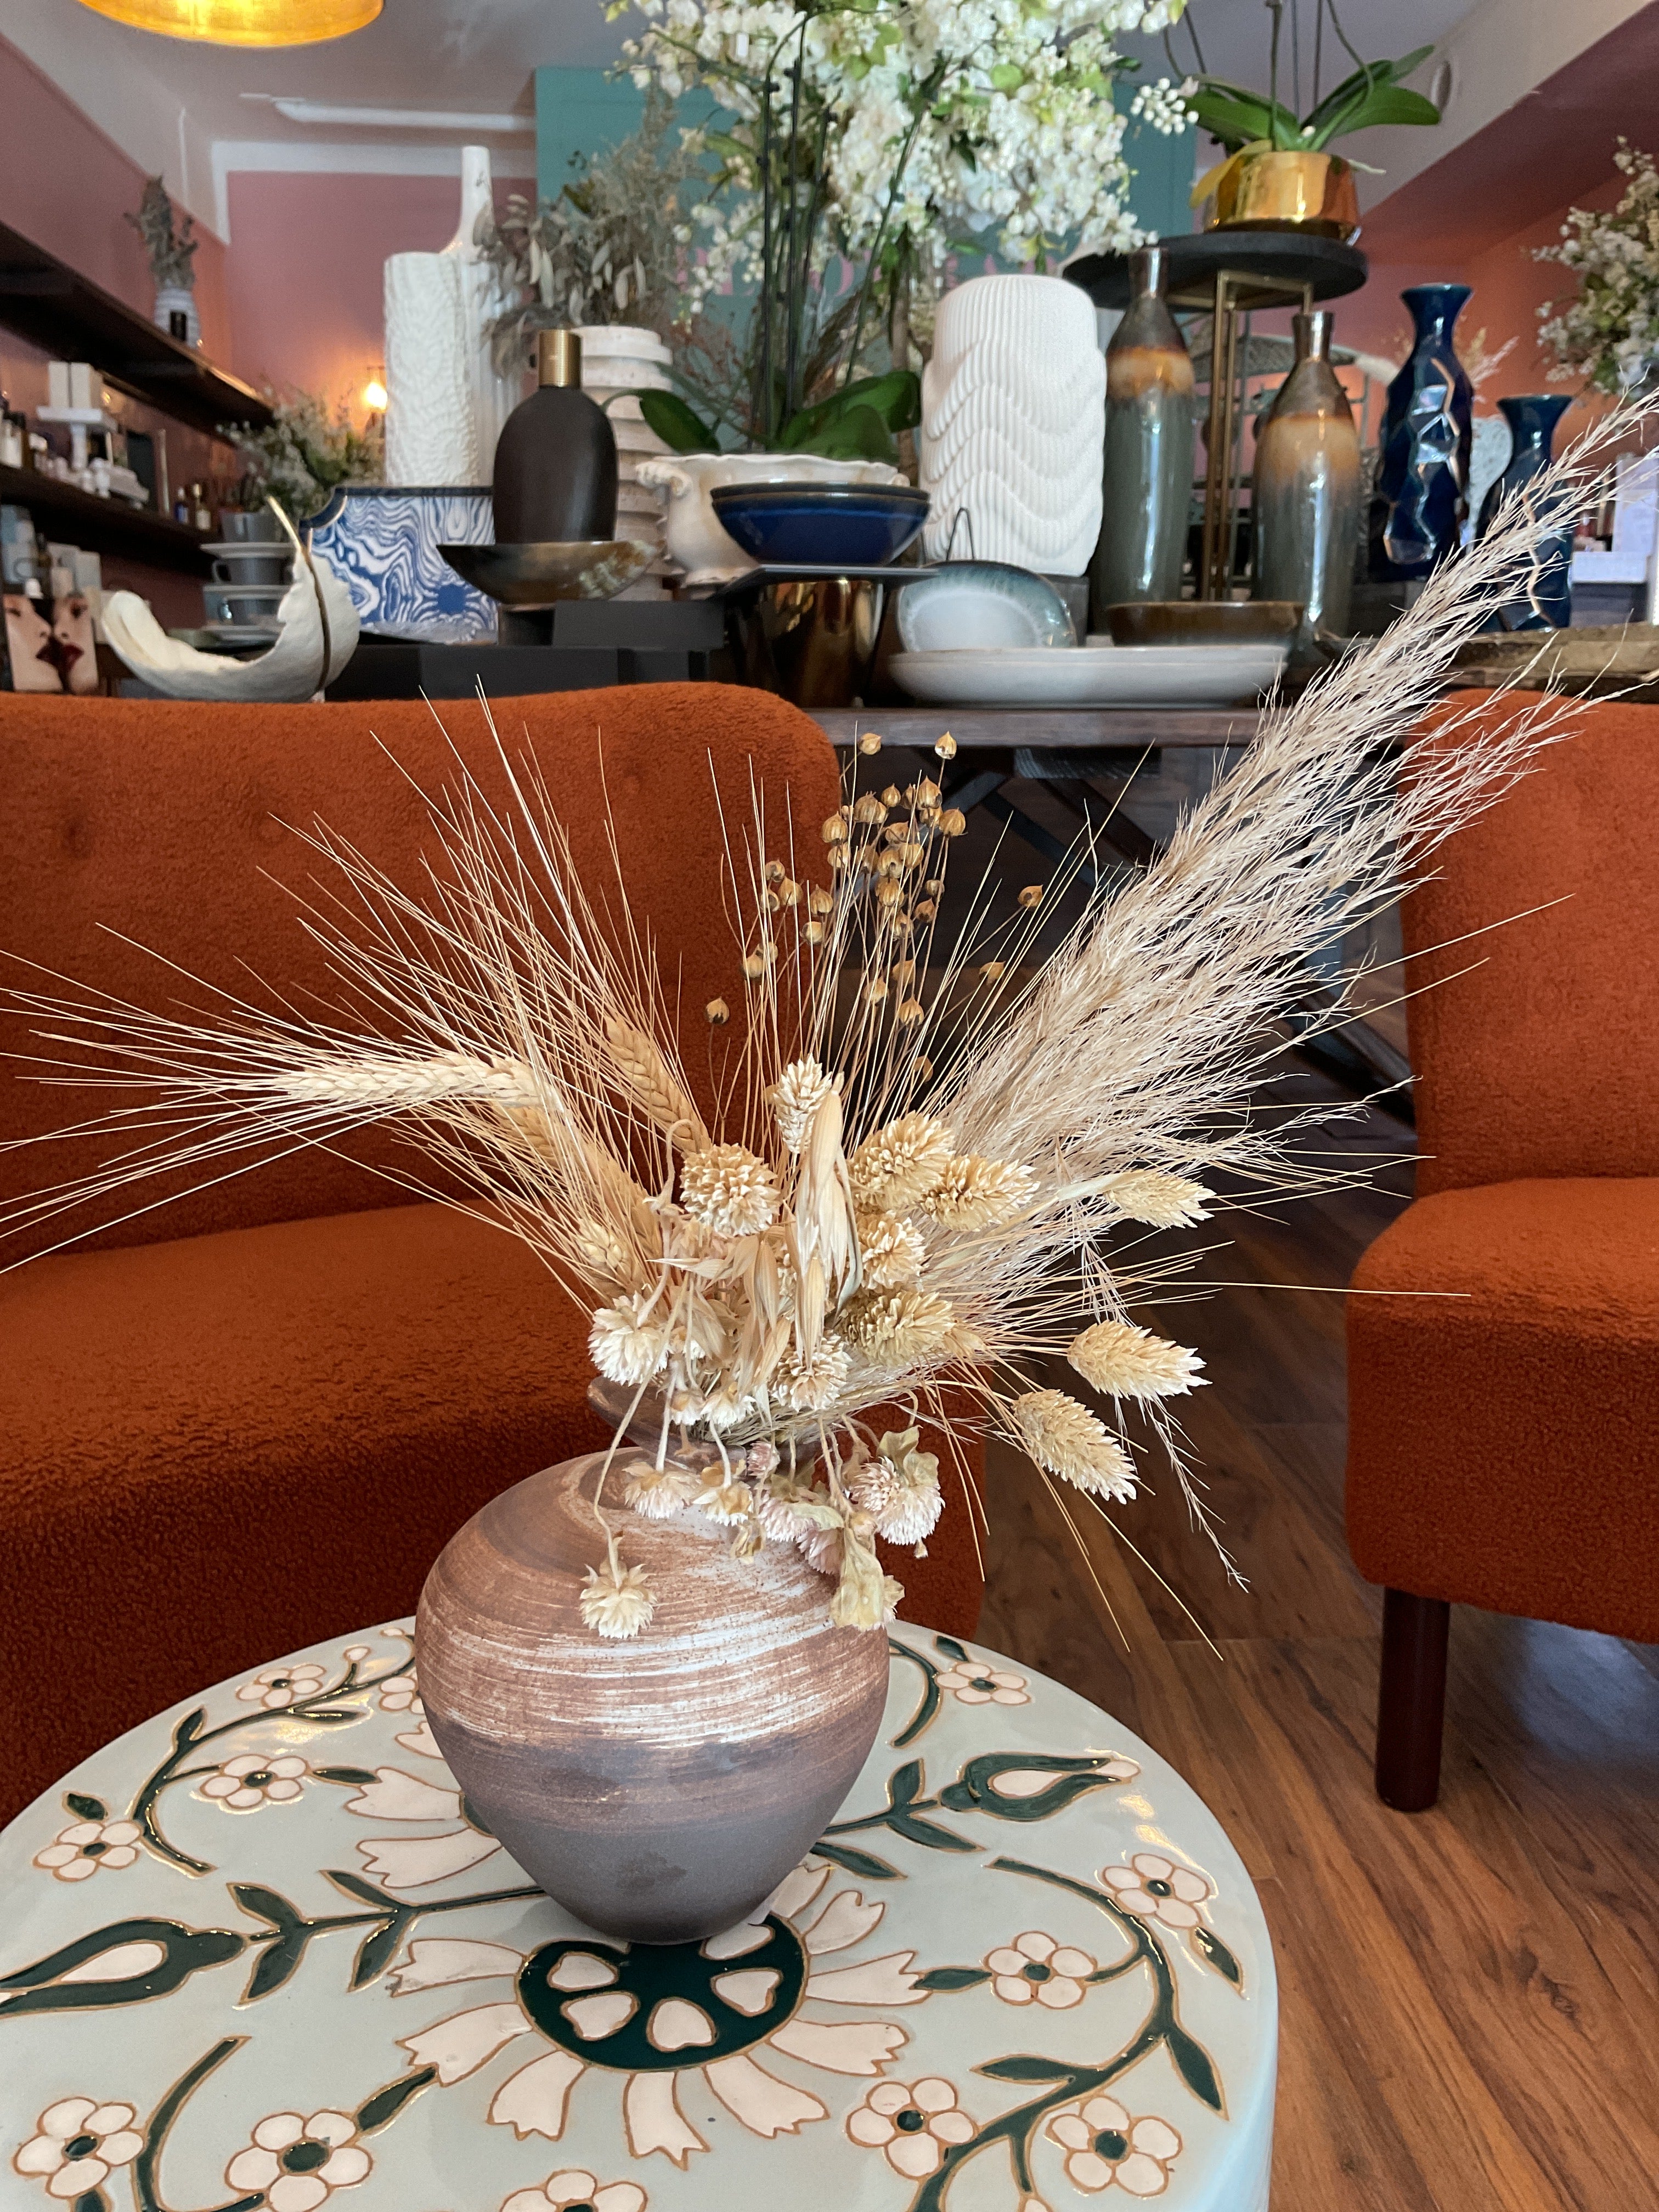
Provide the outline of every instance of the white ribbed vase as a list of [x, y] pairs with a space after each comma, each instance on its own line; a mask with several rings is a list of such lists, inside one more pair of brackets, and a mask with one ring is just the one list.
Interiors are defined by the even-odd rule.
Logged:
[[461, 487], [477, 484], [480, 476], [461, 264], [449, 254], [407, 252], [391, 256], [385, 264], [386, 480], [393, 486]]
[[[1048, 276], [998, 275], [970, 280], [946, 294], [938, 312], [933, 357], [923, 370], [921, 481], [933, 495], [923, 544], [930, 560], [944, 557], [954, 525], [963, 513], [971, 522], [971, 547], [979, 559], [1006, 562], [1045, 574], [1078, 575], [1085, 571], [1102, 521], [1102, 454], [1104, 434], [1105, 359], [1098, 343], [1094, 307], [1080, 288]], [[964, 558], [969, 550], [969, 520], [957, 528], [954, 553]]]

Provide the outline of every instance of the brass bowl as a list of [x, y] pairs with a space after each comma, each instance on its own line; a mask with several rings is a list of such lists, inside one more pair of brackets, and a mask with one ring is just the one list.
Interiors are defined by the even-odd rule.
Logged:
[[448, 564], [471, 586], [507, 607], [526, 610], [550, 607], [562, 601], [611, 599], [638, 580], [659, 555], [656, 544], [624, 540], [535, 543], [518, 544], [441, 544], [438, 549]]
[[1304, 615], [1303, 605], [1291, 601], [1182, 601], [1118, 604], [1107, 609], [1106, 622], [1113, 643], [1119, 646], [1239, 644], [1292, 637]]
[[1359, 234], [1360, 217], [1353, 172], [1346, 160], [1327, 152], [1266, 150], [1237, 154], [1217, 179], [1207, 228], [1300, 228], [1349, 243]]

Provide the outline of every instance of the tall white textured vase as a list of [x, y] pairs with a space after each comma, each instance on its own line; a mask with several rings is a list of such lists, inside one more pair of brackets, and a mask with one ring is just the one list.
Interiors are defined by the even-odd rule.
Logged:
[[461, 149], [461, 216], [456, 234], [443, 252], [459, 264], [462, 319], [465, 334], [465, 364], [473, 416], [477, 473], [467, 481], [487, 484], [492, 480], [496, 444], [507, 418], [526, 394], [523, 374], [503, 376], [495, 370], [487, 335], [489, 325], [510, 305], [475, 238], [479, 216], [494, 209], [489, 151], [484, 147], [471, 146]]
[[939, 308], [933, 356], [923, 372], [920, 481], [933, 497], [923, 544], [929, 559], [943, 558], [955, 527], [954, 556], [998, 561], [1050, 574], [1082, 575], [1100, 530], [1106, 374], [1092, 304], [1085, 292], [1062, 279], [1029, 275], [999, 275], [972, 279], [946, 294]]
[[459, 258], [449, 254], [412, 252], [391, 256], [385, 264], [385, 325], [386, 480], [392, 486], [469, 487], [484, 480], [479, 464]]

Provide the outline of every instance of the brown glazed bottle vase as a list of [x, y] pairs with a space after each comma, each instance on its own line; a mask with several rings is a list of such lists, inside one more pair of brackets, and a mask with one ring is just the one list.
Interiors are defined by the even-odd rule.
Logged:
[[884, 1709], [890, 1659], [884, 1633], [831, 1626], [827, 1610], [835, 1587], [791, 1546], [769, 1545], [748, 1561], [731, 1558], [728, 1533], [693, 1509], [653, 1520], [611, 1505], [646, 1455], [629, 1445], [616, 1454], [606, 1485], [606, 1513], [623, 1517], [626, 1560], [645, 1569], [657, 1601], [651, 1625], [630, 1640], [605, 1640], [583, 1624], [578, 1607], [586, 1569], [605, 1555], [592, 1501], [603, 1455], [568, 1461], [529, 1478], [490, 1502], [450, 1541], [429, 1573], [419, 1604], [416, 1642], [422, 1699], [433, 1733], [468, 1802], [531, 1878], [594, 1930], [628, 1941], [667, 1944], [704, 1938], [747, 1918], [813, 1844], [847, 1796], [871, 1748]]

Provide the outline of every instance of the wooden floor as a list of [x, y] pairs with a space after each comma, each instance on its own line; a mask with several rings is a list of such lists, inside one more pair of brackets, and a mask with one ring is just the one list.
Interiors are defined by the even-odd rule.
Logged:
[[[998, 1540], [979, 1638], [1095, 1699], [1170, 1758], [1222, 1818], [1257, 1883], [1276, 1947], [1284, 2013], [1273, 2212], [1652, 2212], [1659, 2195], [1659, 1649], [1461, 1609], [1454, 1613], [1443, 1794], [1434, 1812], [1406, 1817], [1382, 1808], [1370, 1787], [1380, 1599], [1350, 1567], [1341, 1529], [1344, 1382], [1341, 1298], [1291, 1287], [1235, 1290], [1166, 1313], [1161, 1325], [1202, 1351], [1213, 1387], [1194, 1395], [1188, 1423], [1249, 1593], [1230, 1589], [1168, 1496], [1119, 1512], [1122, 1526], [1193, 1606], [1222, 1650], [1218, 1661], [1175, 1604], [1090, 1514], [1091, 1563], [1129, 1641], [1127, 1652], [1052, 1503], [1014, 1455], [993, 1456], [988, 1503]], [[1230, 1216], [1234, 1249], [1210, 1262], [1214, 1276], [1272, 1285], [1338, 1285], [1401, 1200], [1376, 1191], [1297, 1202], [1273, 1222]], [[1407, 1133], [1377, 1115], [1352, 1128], [1349, 1144], [1401, 1153]], [[1396, 1193], [1408, 1188], [1409, 1170], [1395, 1164], [1383, 1177]]]

